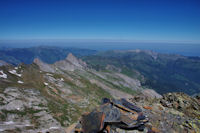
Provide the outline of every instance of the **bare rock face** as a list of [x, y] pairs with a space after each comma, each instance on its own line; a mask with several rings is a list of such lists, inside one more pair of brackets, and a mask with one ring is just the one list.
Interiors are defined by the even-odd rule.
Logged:
[[71, 53], [69, 53], [66, 59], [66, 60], [70, 62], [74, 65], [78, 67], [82, 67], [80, 64], [78, 59]]
[[42, 97], [40, 92], [38, 90], [29, 88], [25, 88], [7, 87], [0, 95], [1, 101], [0, 112], [1, 116], [0, 121], [0, 132], [15, 132], [17, 131], [26, 133], [45, 132], [57, 132], [64, 133], [64, 129], [61, 126], [59, 122], [55, 119], [53, 117], [48, 110], [47, 101]]
[[141, 85], [141, 84], [139, 80], [131, 78], [125, 75], [120, 73], [116, 73], [116, 77], [118, 77], [124, 80], [126, 82], [124, 84], [121, 82], [123, 85], [124, 86], [131, 88], [134, 90], [140, 90], [141, 88], [140, 89]]
[[84, 67], [88, 66], [87, 65], [85, 62], [80, 59], [78, 59], [71, 53], [69, 53], [66, 59], [66, 60], [70, 62], [74, 65], [81, 68]]
[[35, 58], [34, 61], [34, 63], [38, 65], [42, 71], [49, 72], [50, 72], [54, 73], [55, 71], [51, 65], [46, 63], [45, 63], [38, 58]]
[[83, 61], [81, 59], [77, 59], [73, 54], [69, 53], [65, 60], [62, 60], [58, 61], [53, 64], [49, 64], [45, 63], [39, 59], [38, 58], [34, 59], [34, 63], [38, 65], [42, 71], [54, 73], [56, 73], [56, 72], [58, 69], [66, 71], [73, 71], [77, 69], [81, 69], [86, 68], [87, 64]]
[[60, 60], [62, 61], [58, 61], [53, 64], [54, 66], [55, 67], [65, 71], [74, 71], [76, 68], [76, 66], [75, 66], [70, 62], [67, 60]]
[[2, 60], [0, 60], [0, 66], [5, 66], [10, 65], [8, 63]]
[[82, 69], [86, 67], [87, 66], [85, 62], [84, 62], [80, 59], [78, 59], [71, 53], [70, 52], [65, 60], [58, 61], [53, 65], [56, 66], [58, 68], [60, 68], [62, 70], [69, 71], [73, 71], [77, 69]]
[[144, 89], [143, 91], [142, 89], [142, 94], [147, 97], [152, 98], [162, 98], [162, 95], [158, 94], [155, 90], [149, 89]]

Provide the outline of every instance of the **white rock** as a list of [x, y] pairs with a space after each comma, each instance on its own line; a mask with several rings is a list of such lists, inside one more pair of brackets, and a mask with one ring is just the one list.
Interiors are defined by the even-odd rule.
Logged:
[[48, 86], [48, 83], [44, 82], [44, 85]]
[[7, 76], [3, 71], [2, 69], [0, 72], [0, 78], [2, 78], [6, 79], [7, 77]]
[[12, 74], [16, 74], [16, 70], [10, 70], [9, 72]]
[[10, 73], [15, 75], [19, 77], [23, 76], [22, 75], [17, 73], [16, 70], [12, 70], [8, 72], [10, 72]]
[[50, 76], [54, 76], [52, 74], [48, 73], [46, 73], [46, 75]]
[[62, 79], [61, 77], [60, 81], [64, 81], [63, 77]]
[[18, 81], [19, 84], [23, 84], [25, 82], [21, 81]]
[[14, 122], [13, 121], [9, 121], [7, 122], [3, 123], [7, 125], [14, 124]]
[[59, 127], [51, 127], [48, 129], [59, 129]]

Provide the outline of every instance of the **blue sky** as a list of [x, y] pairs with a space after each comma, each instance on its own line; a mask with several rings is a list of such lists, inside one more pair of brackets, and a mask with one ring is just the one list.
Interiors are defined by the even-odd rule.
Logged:
[[200, 42], [200, 0], [126, 0], [90, 0], [92, 1], [84, 0], [70, 0], [72, 1], [64, 0], [0, 0], [0, 40], [27, 39], [92, 39], [129, 40], [173, 42], [179, 41], [184, 42]]

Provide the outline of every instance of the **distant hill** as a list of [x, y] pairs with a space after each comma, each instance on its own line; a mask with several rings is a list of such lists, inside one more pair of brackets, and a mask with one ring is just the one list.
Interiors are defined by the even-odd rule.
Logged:
[[[39, 46], [41, 47], [23, 48], [0, 49], [0, 60], [4, 61], [7, 63], [16, 65], [20, 63], [31, 64], [36, 57], [46, 63], [51, 64], [61, 60], [64, 60], [69, 53], [71, 53], [77, 57], [81, 57], [87, 63], [89, 68], [93, 68], [99, 71], [110, 71], [119, 72], [127, 75], [133, 78], [138, 79], [143, 87], [151, 88], [162, 94], [169, 92], [184, 92], [190, 95], [200, 93], [200, 57], [188, 57], [179, 55], [154, 53], [156, 52], [141, 50], [117, 50], [101, 52], [98, 52], [94, 50], [83, 49], [73, 48], [53, 47], [47, 46]], [[58, 62], [62, 64], [64, 62]]]
[[108, 66], [114, 66], [111, 68], [114, 68], [129, 76], [136, 77], [142, 81], [142, 85], [154, 89], [161, 94], [169, 92], [184, 92], [191, 95], [200, 92], [200, 57], [188, 57], [177, 55], [165, 54], [161, 54], [150, 51], [138, 50], [131, 50], [123, 51], [117, 50], [119, 51], [110, 51], [98, 53], [97, 55], [93, 56], [84, 57], [84, 60], [93, 68], [97, 70], [108, 70]]
[[54, 47], [46, 46], [38, 46], [40, 47], [22, 48], [14, 48], [0, 49], [0, 60], [2, 60], [8, 63], [16, 65], [17, 64], [21, 63], [30, 64], [33, 62], [34, 58], [39, 58], [43, 61], [51, 64], [59, 60], [61, 60], [65, 59], [68, 54], [71, 53], [72, 53], [78, 57], [83, 56], [96, 54], [95, 53], [98, 51], [85, 49], [71, 48]]

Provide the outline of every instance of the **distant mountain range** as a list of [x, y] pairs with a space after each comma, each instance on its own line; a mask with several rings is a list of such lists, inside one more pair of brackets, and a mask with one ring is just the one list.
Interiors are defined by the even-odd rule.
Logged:
[[[98, 104], [102, 106], [108, 113], [109, 118], [119, 118], [116, 114], [119, 110], [116, 110], [117, 105], [106, 104], [113, 106], [113, 110], [109, 106], [101, 105], [102, 102], [102, 98], [118, 99], [122, 98], [128, 100], [130, 103], [126, 106], [137, 108], [143, 111], [138, 113], [132, 110], [131, 113], [128, 113], [124, 120], [129, 120], [126, 122], [133, 122], [133, 124], [139, 124], [135, 122], [141, 119], [141, 114], [148, 118], [149, 121], [143, 125], [144, 130], [143, 133], [150, 132], [155, 133], [164, 132], [195, 132], [199, 133], [200, 126], [199, 122], [200, 116], [200, 98], [198, 95], [194, 97], [189, 96], [183, 93], [170, 93], [162, 95], [159, 94], [155, 91], [141, 84], [141, 82], [146, 83], [148, 76], [144, 75], [138, 71], [133, 66], [137, 64], [143, 69], [154, 75], [161, 76], [157, 73], [153, 73], [154, 69], [161, 71], [159, 65], [154, 66], [154, 60], [158, 60], [159, 64], [163, 63], [164, 66], [163, 60], [159, 59], [161, 55], [148, 51], [143, 51], [138, 50], [134, 51], [113, 51], [90, 56], [84, 58], [89, 64], [70, 53], [65, 59], [57, 61], [52, 64], [45, 63], [38, 58], [35, 58], [33, 63], [29, 64], [20, 64], [17, 66], [10, 65], [5, 62], [1, 61], [0, 72], [0, 132], [17, 133], [25, 132], [26, 133], [46, 132], [55, 133], [74, 133], [74, 129], [78, 122], [84, 114], [98, 108]], [[124, 112], [129, 112], [130, 109], [118, 106], [120, 109], [120, 120]], [[123, 133], [127, 131], [123, 128], [113, 127], [118, 133]], [[171, 60], [171, 56], [167, 57], [165, 54], [164, 58], [166, 61]], [[172, 60], [184, 59], [186, 57], [177, 57]], [[91, 68], [97, 66], [98, 71]], [[131, 57], [127, 57], [121, 58], [125, 55], [129, 55]], [[126, 117], [130, 117], [132, 115], [131, 121]], [[170, 86], [162, 86], [168, 89]], [[191, 66], [186, 64], [186, 66], [190, 68]], [[160, 85], [160, 80], [156, 83]], [[93, 125], [95, 120], [91, 120]], [[128, 75], [132, 75], [134, 77], [126, 76]], [[97, 64], [101, 64], [100, 68]], [[166, 76], [170, 76], [166, 72]]]
[[161, 94], [169, 92], [184, 92], [191, 95], [200, 92], [200, 57], [187, 57], [178, 55], [166, 54], [161, 54], [150, 51], [138, 50], [131, 50], [123, 51], [117, 50], [119, 51], [110, 51], [98, 53], [97, 55], [93, 56], [84, 57], [84, 60], [93, 68], [100, 71], [112, 69], [119, 70], [123, 73], [131, 77], [139, 78], [143, 86], [146, 86], [152, 88]]
[[78, 57], [83, 56], [96, 54], [95, 53], [98, 51], [85, 49], [71, 48], [62, 48], [58, 47], [42, 46], [38, 46], [40, 47], [22, 48], [12, 48], [0, 49], [0, 60], [6, 61], [8, 63], [16, 65], [17, 64], [21, 63], [30, 64], [33, 62], [34, 58], [39, 58], [43, 61], [51, 64], [59, 60], [61, 60], [65, 59], [68, 54], [71, 53]]
[[0, 49], [0, 56], [1, 64], [9, 63], [15, 65], [20, 63], [31, 64], [35, 58], [40, 59], [38, 61], [42, 61], [49, 64], [60, 64], [64, 65], [66, 62], [59, 62], [60, 60], [64, 60], [69, 53], [71, 53], [80, 58], [86, 62], [88, 66], [86, 67], [95, 69], [98, 71], [106, 71], [117, 72], [122, 73], [128, 76], [139, 80], [144, 88], [151, 88], [162, 94], [169, 92], [184, 92], [190, 95], [193, 95], [200, 92], [200, 57], [188, 57], [179, 55], [165, 54], [156, 53], [151, 51], [139, 50], [116, 50], [103, 52], [99, 52], [95, 50], [82, 49], [74, 48], [50, 47], [46, 46], [41, 46], [39, 47], [26, 48], [4, 49]]

